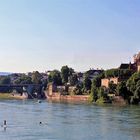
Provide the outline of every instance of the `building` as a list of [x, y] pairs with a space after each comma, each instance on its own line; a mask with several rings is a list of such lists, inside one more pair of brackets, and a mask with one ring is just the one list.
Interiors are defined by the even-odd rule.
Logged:
[[137, 68], [137, 71], [140, 71], [140, 51], [139, 53], [134, 55], [134, 63]]
[[110, 83], [112, 82], [113, 84], [117, 84], [122, 81], [122, 79], [118, 77], [113, 77], [111, 78], [107, 78], [101, 79], [101, 85], [104, 87], [108, 88]]
[[82, 83], [84, 79], [84, 74], [80, 72], [78, 74], [77, 72], [77, 77], [79, 82]]
[[48, 95], [51, 96], [57, 91], [57, 87], [54, 85], [56, 84], [50, 83], [48, 85]]
[[134, 63], [129, 62], [131, 63], [122, 63], [119, 68], [120, 69], [128, 69], [132, 70], [136, 72], [136, 71], [140, 71], [140, 51], [139, 53], [134, 55], [133, 60], [134, 58]]
[[[129, 62], [131, 63], [122, 63], [118, 69], [121, 70], [131, 70], [133, 72], [140, 71], [140, 51], [138, 54], [134, 55], [134, 63]], [[119, 75], [118, 77], [108, 77], [101, 80], [101, 85], [107, 88], [109, 87], [109, 83], [112, 82], [115, 84], [118, 84], [119, 82], [127, 80], [131, 75], [132, 74], [128, 75], [126, 74], [123, 76]]]
[[95, 70], [96, 69], [92, 69], [87, 72], [89, 72], [89, 76], [90, 80], [91, 80], [96, 77], [104, 71], [102, 70], [97, 69]]
[[96, 77], [103, 72], [103, 70], [95, 69], [91, 69], [89, 70], [85, 73], [89, 76], [90, 80], [91, 80]]
[[140, 71], [140, 63], [137, 68], [138, 71]]
[[129, 63], [122, 63], [119, 68], [120, 69], [132, 69], [133, 68], [131, 63], [127, 64]]

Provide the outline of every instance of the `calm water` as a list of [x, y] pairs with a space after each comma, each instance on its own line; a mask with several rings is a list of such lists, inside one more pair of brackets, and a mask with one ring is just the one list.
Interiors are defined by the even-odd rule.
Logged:
[[[124, 107], [110, 106], [112, 105], [106, 106], [99, 106], [83, 104], [76, 104], [54, 103], [50, 103], [43, 101], [40, 105], [34, 101], [18, 101], [0, 101], [0, 123], [2, 124], [3, 120], [6, 119], [8, 124], [8, 128], [5, 132], [1, 126], [0, 129], [0, 140], [140, 140], [140, 106], [130, 106]], [[39, 125], [40, 120], [41, 121], [48, 124]]]

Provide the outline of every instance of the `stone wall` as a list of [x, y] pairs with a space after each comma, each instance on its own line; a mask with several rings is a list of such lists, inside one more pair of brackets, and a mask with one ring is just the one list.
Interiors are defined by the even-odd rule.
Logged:
[[73, 96], [69, 95], [60, 95], [59, 93], [55, 93], [51, 96], [47, 96], [47, 100], [58, 101], [64, 101], [77, 102], [82, 102], [80, 101], [84, 102], [87, 102], [89, 99], [89, 95], [71, 95]]

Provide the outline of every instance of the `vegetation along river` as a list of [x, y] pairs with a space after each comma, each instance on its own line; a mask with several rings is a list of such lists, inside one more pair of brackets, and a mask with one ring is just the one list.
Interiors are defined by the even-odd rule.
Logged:
[[126, 106], [124, 107], [108, 105], [102, 106], [93, 105], [85, 104], [60, 103], [53, 103], [45, 101], [42, 101], [42, 103], [37, 103], [36, 101], [32, 100], [18, 101], [20, 100], [0, 100], [0, 124], [3, 124], [3, 120], [7, 120], [7, 127], [5, 132], [3, 128], [4, 127], [0, 127], [0, 140], [140, 140], [140, 106]]

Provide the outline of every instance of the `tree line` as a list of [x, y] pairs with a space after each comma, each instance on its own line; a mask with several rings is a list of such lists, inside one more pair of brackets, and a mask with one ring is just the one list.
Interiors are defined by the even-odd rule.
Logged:
[[[49, 83], [53, 83], [57, 86], [63, 86], [61, 85], [70, 86], [74, 86], [75, 88], [72, 93], [72, 94], [77, 95], [82, 95], [87, 94], [85, 95], [90, 95], [90, 101], [95, 102], [111, 102], [111, 98], [109, 98], [108, 94], [113, 94], [117, 96], [121, 96], [130, 103], [132, 104], [136, 104], [140, 102], [140, 72], [135, 72], [129, 69], [111, 69], [104, 71], [103, 71], [98, 75], [94, 76], [92, 80], [90, 76], [91, 75], [90, 71], [88, 71], [84, 73], [80, 73], [82, 78], [82, 81], [80, 81], [78, 74], [71, 68], [66, 65], [67, 66], [62, 66], [61, 70], [56, 70], [50, 71], [50, 73], [46, 79], [43, 78], [42, 74], [37, 71], [33, 72], [30, 76], [28, 75], [23, 74], [17, 78], [15, 80], [11, 81], [11, 76], [1, 76], [0, 79], [0, 84], [11, 84], [9, 83], [16, 84], [42, 84], [47, 87], [48, 82]], [[110, 82], [108, 88], [104, 87], [101, 86], [101, 79], [105, 78], [109, 78], [110, 77], [120, 77], [126, 79], [117, 84]]]
[[[135, 72], [131, 70], [122, 70], [113, 69], [105, 71], [102, 74], [94, 78], [92, 81], [91, 91], [90, 96], [90, 100], [94, 102], [112, 102], [112, 98], [109, 98], [108, 94], [114, 94], [116, 96], [121, 96], [126, 101], [130, 104], [138, 104], [140, 101], [140, 72]], [[127, 78], [117, 84], [115, 84], [112, 82], [109, 83], [109, 87], [108, 88], [104, 87], [101, 86], [101, 79], [104, 78], [111, 77], [115, 77], [119, 76], [118, 73], [119, 75], [121, 70], [121, 77], [127, 77]]]

